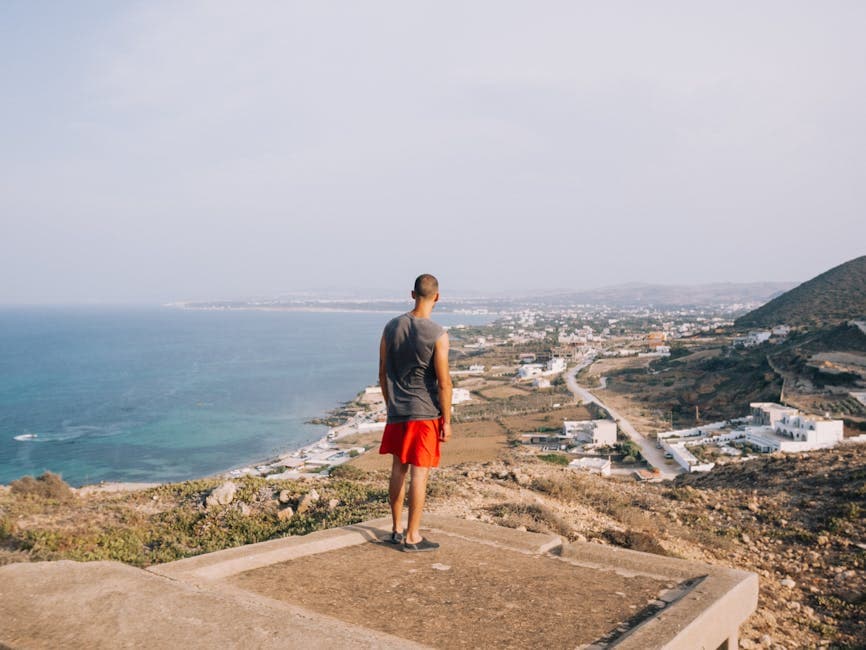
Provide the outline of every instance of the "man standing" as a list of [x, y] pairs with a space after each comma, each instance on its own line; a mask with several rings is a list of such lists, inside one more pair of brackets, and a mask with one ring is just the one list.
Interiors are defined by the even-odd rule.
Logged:
[[[440, 444], [448, 441], [451, 435], [451, 409], [452, 387], [448, 364], [449, 340], [444, 328], [431, 320], [430, 316], [439, 296], [438, 281], [433, 275], [423, 274], [417, 278], [411, 295], [415, 302], [414, 310], [390, 320], [384, 329], [380, 345], [379, 381], [387, 407], [387, 422], [379, 452], [393, 455], [389, 491], [389, 498], [393, 522], [390, 540], [396, 544], [402, 543], [404, 552], [433, 551], [440, 545], [424, 538], [420, 535], [420, 521], [425, 500], [427, 480], [430, 468], [439, 466]], [[409, 493], [408, 525], [405, 536], [400, 533], [406, 474], [411, 473]]]

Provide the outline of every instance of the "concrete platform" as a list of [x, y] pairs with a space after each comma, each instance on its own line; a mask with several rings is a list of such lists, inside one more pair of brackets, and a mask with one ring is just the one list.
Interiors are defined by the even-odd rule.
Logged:
[[13, 648], [72, 647], [281, 647], [400, 648], [413, 647], [543, 647], [708, 649], [736, 647], [738, 627], [757, 607], [757, 577], [753, 574], [594, 544], [563, 544], [558, 537], [510, 530], [475, 522], [427, 516], [425, 534], [443, 545], [431, 553], [408, 554], [383, 541], [390, 529], [390, 520], [381, 520], [217, 552], [142, 570], [111, 562], [18, 564], [0, 567], [0, 643]]

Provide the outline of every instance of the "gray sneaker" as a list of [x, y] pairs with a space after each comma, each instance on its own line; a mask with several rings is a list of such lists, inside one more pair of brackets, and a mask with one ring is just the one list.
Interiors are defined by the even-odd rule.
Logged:
[[402, 533], [395, 531], [390, 534], [389, 542], [396, 545], [404, 543], [404, 537]]
[[403, 552], [418, 552], [433, 551], [439, 548], [439, 543], [430, 541], [423, 537], [419, 542], [413, 544], [406, 542], [403, 545]]

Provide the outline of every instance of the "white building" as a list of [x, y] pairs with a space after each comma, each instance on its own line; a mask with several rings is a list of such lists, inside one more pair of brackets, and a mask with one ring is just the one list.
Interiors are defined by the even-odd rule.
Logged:
[[795, 408], [784, 406], [776, 403], [763, 402], [759, 403], [750, 403], [751, 415], [751, 421], [754, 426], [767, 426], [774, 428], [783, 417], [791, 415], [796, 415], [799, 411]]
[[540, 364], [529, 363], [521, 366], [518, 371], [518, 377], [521, 379], [528, 379], [543, 375], [543, 366]]
[[797, 409], [774, 403], [750, 403], [751, 416], [743, 419], [747, 424], [727, 431], [727, 423], [715, 423], [697, 428], [658, 434], [659, 442], [678, 464], [688, 471], [710, 471], [715, 463], [700, 461], [688, 448], [693, 446], [714, 445], [727, 455], [740, 455], [728, 445], [743, 441], [764, 452], [799, 452], [833, 447], [844, 439], [843, 421], [801, 414]]
[[451, 402], [453, 406], [454, 405], [469, 401], [471, 400], [470, 391], [465, 388], [452, 388], [452, 398]]
[[797, 409], [773, 403], [750, 403], [753, 426], [746, 428], [747, 440], [767, 451], [804, 451], [832, 447], [844, 439], [844, 424], [842, 420], [834, 420], [818, 416], [801, 414]]
[[765, 330], [758, 331], [752, 331], [748, 334], [747, 339], [747, 345], [758, 345], [769, 340], [772, 335], [771, 331]]
[[469, 370], [470, 373], [477, 374], [483, 373], [485, 369], [485, 365], [476, 364], [474, 365], [470, 365]]
[[657, 358], [660, 357], [670, 357], [670, 347], [665, 345], [659, 345], [654, 348], [649, 352], [642, 352], [637, 355], [642, 358], [653, 357]]
[[572, 438], [577, 441], [602, 446], [606, 445], [609, 446], [616, 444], [617, 428], [616, 422], [609, 420], [593, 420], [589, 421], [563, 421], [563, 435]]
[[541, 389], [550, 388], [551, 384], [550, 380], [546, 378], [542, 377], [536, 377], [533, 381], [533, 387]]
[[664, 448], [680, 466], [690, 472], [709, 472], [715, 465], [715, 463], [706, 463], [701, 461], [693, 454], [688, 450], [685, 442], [678, 442], [673, 444], [664, 443]]
[[387, 422], [382, 422], [361, 422], [357, 423], [356, 428], [359, 433], [364, 433], [384, 431]]
[[369, 386], [365, 388], [363, 393], [360, 397], [360, 402], [367, 404], [374, 404], [384, 402], [384, 397], [380, 386]]
[[590, 457], [585, 457], [572, 460], [568, 466], [572, 468], [586, 470], [592, 473], [597, 473], [603, 476], [610, 476], [611, 472], [611, 463], [610, 458]]
[[546, 367], [546, 374], [553, 374], [563, 372], [566, 368], [567, 364], [565, 359], [557, 357], [554, 357], [547, 362]]
[[747, 335], [742, 337], [738, 337], [733, 340], [733, 345], [743, 347], [753, 347], [765, 342], [771, 338], [772, 332], [768, 330], [761, 330], [759, 331], [752, 331]]

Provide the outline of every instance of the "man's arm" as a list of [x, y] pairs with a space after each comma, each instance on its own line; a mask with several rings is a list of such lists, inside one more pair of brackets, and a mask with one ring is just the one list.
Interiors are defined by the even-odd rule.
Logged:
[[448, 334], [444, 333], [435, 343], [434, 354], [434, 367], [439, 389], [439, 399], [442, 416], [442, 425], [439, 439], [443, 442], [447, 442], [451, 435], [451, 417], [452, 383], [448, 364], [449, 350], [449, 341]]
[[389, 398], [388, 394], [386, 368], [387, 348], [384, 333], [380, 341], [379, 364], [379, 383], [383, 396], [386, 406], [388, 403]]

